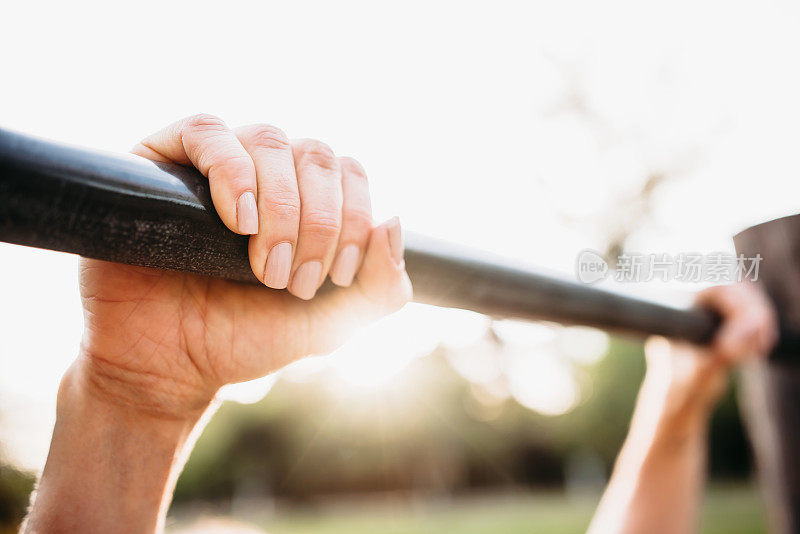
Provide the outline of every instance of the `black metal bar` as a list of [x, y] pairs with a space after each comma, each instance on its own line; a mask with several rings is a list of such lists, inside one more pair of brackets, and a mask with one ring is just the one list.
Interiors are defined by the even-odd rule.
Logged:
[[[241, 282], [258, 283], [251, 271], [247, 254], [247, 237], [235, 235], [224, 227], [214, 211], [206, 179], [194, 169], [157, 163], [136, 156], [111, 154], [73, 147], [0, 129], [0, 241], [78, 254], [110, 261], [192, 272]], [[415, 301], [437, 305], [468, 309], [495, 316], [545, 320], [584, 325], [637, 335], [657, 334], [703, 343], [711, 338], [718, 322], [714, 314], [702, 309], [680, 309], [622, 295], [515, 266], [507, 262], [487, 259], [486, 255], [410, 234], [406, 241], [406, 264], [415, 289]]]
[[560, 323], [591, 326], [611, 331], [641, 336], [656, 334], [703, 343], [710, 341], [719, 319], [712, 313], [701, 308], [681, 309], [604, 290], [563, 278], [516, 266], [504, 260], [495, 258], [488, 259], [485, 254], [416, 235], [409, 235], [406, 240], [406, 265], [415, 290], [415, 300], [429, 304], [473, 310], [493, 316], [552, 321]]

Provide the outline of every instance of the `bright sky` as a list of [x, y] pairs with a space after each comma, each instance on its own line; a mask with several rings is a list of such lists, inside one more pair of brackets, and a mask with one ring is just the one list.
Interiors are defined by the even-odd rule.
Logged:
[[[263, 121], [282, 127], [290, 136], [322, 138], [338, 153], [356, 156], [369, 172], [377, 217], [399, 214], [407, 228], [570, 273], [578, 250], [603, 245], [604, 221], [623, 210], [647, 173], [668, 172], [675, 177], [656, 192], [654, 215], [633, 234], [631, 246], [643, 252], [713, 251], [730, 249], [730, 235], [749, 224], [797, 211], [799, 202], [800, 99], [798, 9], [792, 2], [595, 2], [588, 0], [560, 2], [224, 2], [131, 2], [125, 8], [114, 2], [17, 2], [3, 8], [0, 20], [0, 48], [4, 51], [0, 97], [0, 126], [98, 148], [125, 151], [144, 135], [180, 117], [199, 112], [217, 113], [232, 125]], [[3, 277], [0, 281], [0, 439], [11, 456], [28, 466], [40, 466], [46, 452], [58, 378], [76, 353], [82, 323], [76, 288], [76, 258], [0, 244]], [[408, 329], [421, 329], [420, 344], [386, 357], [386, 365], [371, 371], [374, 383], [449, 332], [466, 333], [475, 318], [412, 308], [391, 323], [377, 340], [400, 339]], [[560, 371], [544, 364], [528, 373], [556, 377]], [[344, 357], [340, 369], [360, 368]]]

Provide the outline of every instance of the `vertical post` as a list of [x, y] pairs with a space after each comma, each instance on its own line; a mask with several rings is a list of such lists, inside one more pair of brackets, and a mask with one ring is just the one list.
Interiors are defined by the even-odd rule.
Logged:
[[[767, 505], [768, 518], [772, 532], [784, 534], [800, 532], [800, 348], [790, 348], [743, 371], [740, 405], [755, 456], [760, 481]], [[762, 256], [758, 279], [769, 294], [778, 311], [783, 331], [796, 331], [800, 326], [800, 216], [792, 216], [765, 223], [743, 231], [734, 238], [737, 252], [747, 257]]]

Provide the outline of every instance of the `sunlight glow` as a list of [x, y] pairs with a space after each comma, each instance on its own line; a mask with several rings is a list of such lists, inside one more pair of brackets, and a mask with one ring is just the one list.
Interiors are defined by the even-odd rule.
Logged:
[[558, 354], [550, 353], [543, 351], [533, 355], [529, 349], [513, 347], [509, 354], [507, 373], [509, 388], [512, 395], [519, 403], [528, 408], [546, 415], [559, 415], [567, 412], [576, 405], [580, 397], [578, 386], [569, 368]]
[[593, 328], [583, 327], [570, 327], [562, 329], [558, 338], [558, 348], [561, 353], [577, 363], [584, 364], [592, 364], [598, 361], [606, 353], [609, 343], [609, 336], [604, 332]]
[[474, 384], [482, 384], [494, 382], [501, 378], [504, 373], [503, 365], [504, 355], [504, 347], [495, 340], [484, 337], [471, 346], [460, 350], [451, 350], [446, 353], [448, 361], [455, 371], [464, 378]]
[[511, 320], [503, 320], [494, 322], [493, 328], [501, 339], [509, 343], [525, 345], [533, 347], [542, 345], [546, 343], [551, 342], [555, 339], [558, 327], [557, 325], [541, 323], [533, 323], [529, 321]]
[[[475, 313], [410, 304], [406, 309], [357, 332], [351, 340], [330, 355], [312, 357], [293, 363], [281, 371], [261, 379], [224, 388], [222, 398], [244, 403], [256, 402], [265, 396], [279, 379], [297, 383], [322, 380], [327, 390], [340, 397], [390, 395], [414, 387], [411, 382], [403, 379], [402, 373], [415, 358], [428, 354], [440, 345], [446, 348], [445, 355], [452, 369], [473, 385], [473, 396], [481, 406], [470, 411], [482, 420], [496, 415], [503, 400], [511, 396], [525, 407], [546, 415], [560, 415], [574, 407], [580, 399], [580, 389], [572, 373], [569, 362], [586, 365], [594, 363], [607, 351], [608, 336], [599, 330], [583, 327], [571, 327], [511, 320], [490, 322], [488, 318]], [[492, 333], [487, 330], [491, 323]]]
[[219, 392], [218, 396], [220, 399], [232, 401], [244, 404], [249, 404], [257, 402], [266, 396], [271, 390], [278, 380], [278, 373], [273, 373], [264, 377], [242, 383], [225, 385]]

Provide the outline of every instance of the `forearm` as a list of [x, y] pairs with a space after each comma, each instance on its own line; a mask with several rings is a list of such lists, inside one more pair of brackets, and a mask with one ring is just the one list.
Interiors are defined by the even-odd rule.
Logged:
[[81, 532], [88, 533], [124, 532], [137, 533], [158, 532], [161, 528], [176, 480], [193, 440], [193, 433], [201, 414], [195, 414], [183, 419], [172, 419], [144, 413], [133, 408], [105, 400], [91, 390], [79, 367], [73, 366], [64, 377], [59, 393], [56, 424], [47, 461], [24, 532], [29, 533]]
[[638, 399], [629, 434], [617, 460], [612, 476], [588, 532], [612, 534], [647, 532], [658, 533], [688, 533], [696, 530], [700, 499], [705, 478], [707, 430], [710, 407], [694, 399], [675, 399], [673, 391], [665, 391], [651, 380], [646, 380]]
[[721, 325], [710, 345], [700, 347], [653, 337], [648, 341], [645, 352], [648, 360], [647, 373], [639, 395], [629, 434], [616, 463], [613, 474], [589, 529], [590, 534], [657, 533], [685, 533], [697, 530], [701, 496], [705, 479], [708, 423], [714, 407], [727, 386], [730, 370], [738, 364], [769, 354], [777, 338], [775, 315], [765, 295], [753, 283], [712, 287], [699, 294], [696, 302], [720, 313]]

